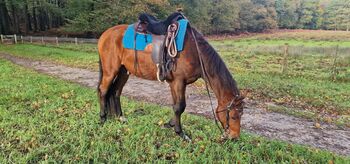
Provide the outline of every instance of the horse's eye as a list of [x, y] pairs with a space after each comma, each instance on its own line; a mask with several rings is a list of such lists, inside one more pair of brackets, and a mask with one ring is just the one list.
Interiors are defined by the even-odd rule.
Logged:
[[240, 116], [236, 115], [230, 118], [234, 119], [232, 120], [238, 120]]

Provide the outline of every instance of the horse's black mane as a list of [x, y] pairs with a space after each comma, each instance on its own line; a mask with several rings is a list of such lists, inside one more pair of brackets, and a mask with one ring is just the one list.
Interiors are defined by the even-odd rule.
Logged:
[[220, 87], [222, 87], [226, 90], [230, 90], [233, 91], [235, 97], [240, 95], [240, 93], [236, 83], [228, 69], [223, 61], [219, 55], [216, 51], [208, 42], [204, 37], [203, 35], [193, 28], [193, 31], [195, 34], [198, 44], [200, 50], [203, 58], [204, 64], [205, 69], [209, 77], [209, 82], [211, 78], [218, 77], [219, 81]]

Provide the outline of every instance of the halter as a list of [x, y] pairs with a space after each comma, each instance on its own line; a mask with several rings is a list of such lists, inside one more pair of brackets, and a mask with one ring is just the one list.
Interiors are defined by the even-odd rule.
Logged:
[[[237, 95], [236, 97], [232, 99], [228, 105], [227, 104], [226, 108], [220, 111], [216, 111], [216, 114], [221, 113], [226, 111], [226, 122], [225, 131], [227, 131], [229, 127], [229, 121], [230, 117], [229, 114], [231, 110], [232, 112], [232, 108], [234, 107], [235, 98], [239, 96]], [[243, 114], [243, 108], [235, 108], [235, 110], [239, 112], [239, 114], [238, 118], [234, 117], [233, 117], [230, 119], [237, 120], [235, 119], [240, 119]]]

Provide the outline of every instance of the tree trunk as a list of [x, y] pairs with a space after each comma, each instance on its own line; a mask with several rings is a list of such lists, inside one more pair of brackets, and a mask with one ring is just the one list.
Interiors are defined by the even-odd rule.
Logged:
[[38, 24], [36, 10], [35, 1], [33, 1], [33, 10], [32, 8], [33, 16], [33, 20], [34, 28], [34, 32], [37, 32], [38, 30]]
[[8, 8], [7, 10], [6, 4], [4, 0], [0, 0], [0, 33], [3, 34], [9, 34], [10, 32], [10, 17], [8, 13]]
[[31, 19], [31, 18], [28, 7], [28, 1], [24, 2], [26, 3], [25, 6], [25, 18], [26, 30], [26, 34], [30, 33], [28, 32], [31, 31], [33, 30], [31, 24], [32, 24]]
[[40, 7], [39, 12], [39, 23], [38, 21], [39, 25], [40, 31], [45, 31], [46, 30], [45, 17], [43, 9]]
[[45, 11], [45, 20], [47, 27], [46, 25], [47, 28], [45, 29], [51, 29], [52, 25], [52, 19], [47, 11]]
[[20, 30], [19, 19], [17, 12], [17, 9], [13, 2], [11, 4], [12, 20], [13, 29], [13, 33], [17, 33], [17, 34], [21, 32]]

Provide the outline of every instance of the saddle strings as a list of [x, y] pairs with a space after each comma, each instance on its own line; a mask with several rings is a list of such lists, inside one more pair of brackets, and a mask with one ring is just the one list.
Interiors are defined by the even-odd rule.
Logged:
[[166, 38], [165, 47], [167, 47], [167, 51], [169, 56], [173, 58], [175, 58], [176, 57], [178, 53], [176, 44], [175, 39], [178, 33], [179, 29], [178, 30], [178, 25], [176, 23], [172, 23], [174, 24], [169, 25], [167, 30], [167, 34]]
[[195, 35], [191, 26], [190, 27], [192, 36], [195, 42], [196, 47], [200, 63], [203, 76], [203, 77], [205, 84], [206, 89], [210, 102], [212, 113], [213, 114], [216, 126], [217, 126], [221, 133], [223, 133], [223, 132], [218, 123], [217, 117], [214, 111], [213, 105], [209, 89], [208, 84], [209, 82], [209, 86], [210, 84], [211, 86], [210, 81], [205, 70], [204, 63], [203, 65], [203, 60], [200, 54], [202, 53], [199, 50], [199, 48], [197, 40]]

